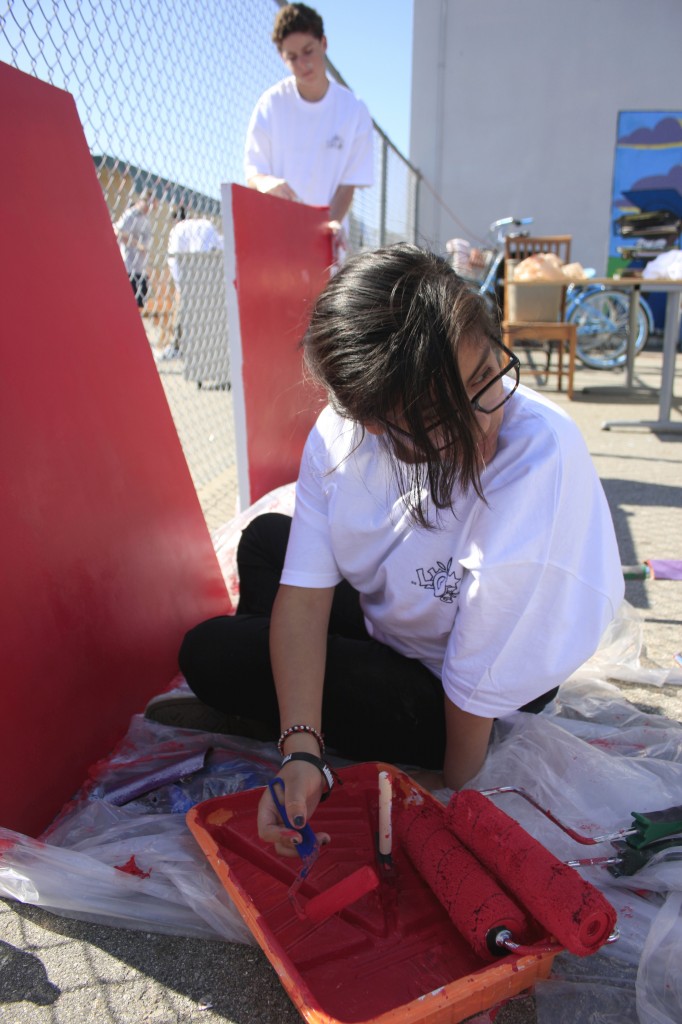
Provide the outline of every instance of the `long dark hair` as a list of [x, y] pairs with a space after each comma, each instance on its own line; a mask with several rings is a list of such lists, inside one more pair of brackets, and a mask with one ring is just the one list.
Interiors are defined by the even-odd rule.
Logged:
[[[496, 340], [496, 331], [483, 300], [440, 257], [410, 244], [400, 244], [353, 257], [331, 280], [317, 300], [303, 344], [309, 373], [327, 390], [330, 403], [337, 412], [360, 425], [377, 424], [384, 428], [383, 440], [412, 518], [422, 526], [430, 526], [426, 491], [436, 509], [453, 509], [457, 490], [473, 487], [482, 498], [478, 453], [480, 430], [458, 366], [457, 352], [462, 340]], [[397, 411], [418, 458], [405, 461], [401, 433], [392, 426]]]

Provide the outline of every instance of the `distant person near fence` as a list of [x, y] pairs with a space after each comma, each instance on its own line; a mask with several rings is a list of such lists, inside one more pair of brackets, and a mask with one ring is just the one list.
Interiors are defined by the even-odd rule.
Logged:
[[280, 9], [275, 19], [272, 39], [291, 75], [274, 85], [261, 96], [252, 114], [248, 129], [245, 150], [245, 177], [248, 185], [262, 192], [315, 206], [329, 206], [338, 263], [347, 244], [347, 217], [356, 187], [367, 187], [373, 185], [373, 124], [365, 104], [348, 89], [327, 77], [325, 57], [327, 46], [322, 19], [316, 11], [303, 4], [288, 4]]
[[174, 303], [173, 336], [172, 342], [162, 351], [161, 358], [165, 360], [174, 358], [180, 354], [180, 346], [182, 335], [182, 324], [179, 309], [181, 308], [183, 280], [188, 268], [183, 267], [182, 253], [203, 253], [224, 249], [223, 237], [210, 219], [202, 217], [187, 217], [186, 208], [181, 205], [172, 212], [177, 222], [170, 231], [167, 248], [168, 264], [176, 289], [176, 302]]
[[148, 292], [147, 268], [148, 256], [152, 241], [152, 229], [148, 215], [155, 201], [151, 190], [146, 189], [139, 196], [135, 202], [128, 207], [114, 226], [120, 249], [138, 307], [143, 310]]

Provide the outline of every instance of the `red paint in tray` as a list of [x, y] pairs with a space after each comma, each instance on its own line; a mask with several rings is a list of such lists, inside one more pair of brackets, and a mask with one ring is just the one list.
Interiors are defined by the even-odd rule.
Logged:
[[202, 802], [187, 814], [188, 825], [304, 1018], [317, 1024], [348, 1022], [453, 1024], [531, 986], [537, 978], [548, 976], [554, 955], [552, 951], [522, 956], [508, 955], [493, 963], [474, 952], [403, 848], [399, 832], [394, 839], [391, 871], [377, 863], [378, 772], [388, 770], [393, 782], [393, 812], [411, 814], [415, 807], [433, 807], [442, 817], [443, 807], [401, 771], [382, 763], [368, 763], [340, 769], [343, 785], [335, 788], [333, 799], [319, 805], [311, 823], [314, 829], [332, 835], [298, 892], [301, 905], [316, 899], [366, 864], [376, 869], [381, 884], [321, 923], [296, 915], [287, 894], [300, 869], [300, 860], [283, 858], [257, 836], [256, 811], [262, 788]]

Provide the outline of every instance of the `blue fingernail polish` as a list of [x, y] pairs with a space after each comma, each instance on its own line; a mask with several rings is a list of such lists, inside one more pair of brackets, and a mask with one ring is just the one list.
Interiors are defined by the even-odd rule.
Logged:
[[304, 823], [304, 818], [302, 815], [298, 815], [294, 817], [294, 823], [295, 827], [299, 828], [303, 827]]

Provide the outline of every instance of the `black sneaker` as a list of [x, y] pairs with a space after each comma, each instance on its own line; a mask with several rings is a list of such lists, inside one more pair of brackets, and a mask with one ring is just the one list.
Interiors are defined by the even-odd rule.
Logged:
[[229, 715], [210, 707], [193, 695], [173, 696], [159, 695], [149, 701], [144, 713], [144, 717], [159, 724], [175, 728], [239, 736], [265, 741], [272, 741], [278, 739], [278, 733], [263, 723], [233, 715]]

